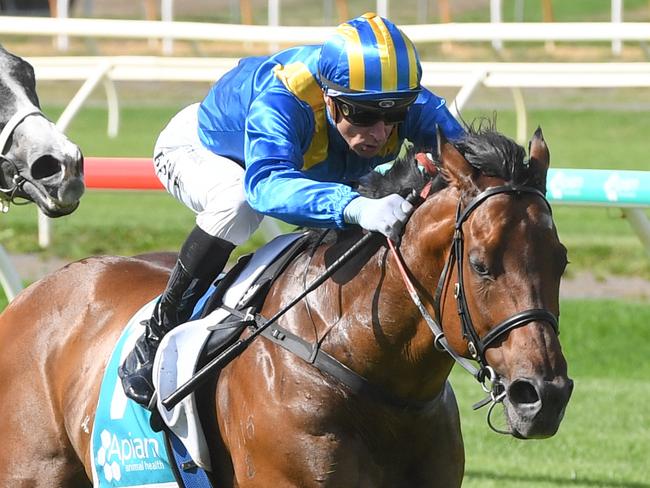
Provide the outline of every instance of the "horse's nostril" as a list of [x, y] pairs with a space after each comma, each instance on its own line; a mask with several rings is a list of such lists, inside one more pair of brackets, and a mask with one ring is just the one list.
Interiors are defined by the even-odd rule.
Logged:
[[30, 171], [33, 178], [37, 180], [47, 178], [57, 174], [61, 171], [61, 165], [59, 161], [53, 157], [49, 155], [44, 155], [35, 160], [32, 165]]
[[525, 404], [531, 404], [536, 403], [540, 399], [537, 391], [533, 384], [525, 380], [517, 380], [510, 385], [508, 393], [509, 398], [512, 403], [520, 405]]

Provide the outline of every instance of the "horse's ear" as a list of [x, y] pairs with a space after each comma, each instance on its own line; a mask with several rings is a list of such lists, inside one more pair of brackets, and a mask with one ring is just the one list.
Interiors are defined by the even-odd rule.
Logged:
[[541, 127], [538, 127], [529, 143], [529, 165], [531, 173], [534, 177], [535, 183], [541, 186], [545, 192], [546, 184], [546, 179], [547, 173], [550, 163], [550, 153], [547, 145], [544, 139]]
[[477, 170], [473, 167], [468, 162], [452, 143], [450, 143], [438, 127], [437, 134], [437, 140], [438, 156], [443, 176], [448, 183], [458, 188], [463, 192], [472, 193], [476, 191], [476, 186], [473, 178], [478, 174]]

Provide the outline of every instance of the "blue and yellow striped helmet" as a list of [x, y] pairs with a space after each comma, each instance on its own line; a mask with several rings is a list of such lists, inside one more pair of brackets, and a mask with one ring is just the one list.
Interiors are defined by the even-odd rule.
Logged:
[[413, 100], [420, 91], [421, 67], [417, 52], [411, 40], [390, 21], [373, 13], [367, 13], [337, 27], [335, 34], [322, 45], [318, 66], [320, 82], [328, 95], [358, 101], [408, 98]]

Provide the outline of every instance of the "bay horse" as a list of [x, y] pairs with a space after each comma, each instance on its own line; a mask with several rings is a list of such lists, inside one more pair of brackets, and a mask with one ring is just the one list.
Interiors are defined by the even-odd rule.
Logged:
[[[480, 367], [476, 376], [491, 394], [490, 403], [503, 403], [507, 432], [520, 439], [547, 438], [556, 433], [573, 389], [557, 333], [560, 279], [567, 262], [544, 193], [550, 154], [539, 128], [531, 140], [528, 160], [524, 149], [492, 129], [478, 128], [457, 143], [439, 140], [438, 175], [433, 181], [433, 191], [415, 211], [406, 225], [396, 257], [379, 240], [360, 253], [283, 316], [278, 325], [316, 346], [365, 379], [377, 396], [358, 392], [265, 338], [258, 338], [198, 392], [217, 487], [460, 487], [464, 470], [464, 451], [458, 408], [448, 377], [455, 360], [477, 359]], [[5, 446], [0, 452], [0, 485], [15, 487], [90, 487], [91, 467], [90, 438], [102, 374], [111, 351], [129, 317], [163, 290], [169, 270], [151, 260], [117, 257], [94, 257], [70, 264], [24, 290], [0, 316], [0, 434]], [[359, 239], [360, 231], [347, 230], [316, 242], [286, 268], [267, 296], [260, 314], [268, 318], [301, 293], [306, 284]], [[423, 188], [428, 178], [409, 161], [407, 190]], [[395, 169], [374, 191], [376, 196], [396, 190], [389, 178], [405, 171]], [[442, 328], [434, 338], [426, 315]]]
[[80, 149], [65, 136], [40, 110], [33, 67], [25, 60], [9, 52], [0, 45], [0, 206], [7, 211], [10, 203], [23, 199], [35, 203], [44, 214], [50, 217], [58, 217], [69, 214], [77, 208], [84, 190], [83, 175], [83, 159]]

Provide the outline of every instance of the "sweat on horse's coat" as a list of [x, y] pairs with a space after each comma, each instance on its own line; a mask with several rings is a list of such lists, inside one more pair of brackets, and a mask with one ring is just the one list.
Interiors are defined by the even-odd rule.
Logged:
[[[404, 287], [396, 264], [379, 242], [356, 257], [281, 318], [280, 326], [323, 350], [394, 397], [420, 404], [442, 396], [434, 410], [399, 408], [351, 392], [348, 388], [265, 338], [259, 338], [197, 393], [217, 486], [247, 488], [277, 486], [324, 487], [460, 487], [464, 470], [464, 451], [457, 405], [447, 381], [454, 360], [434, 347], [432, 334]], [[83, 425], [94, 413], [102, 370], [126, 320], [164, 288], [169, 270], [144, 259], [104, 257], [83, 260], [66, 267], [24, 290], [0, 316], [0, 410], [0, 435], [10, 446], [0, 452], [0, 480], [13, 486], [49, 487], [53, 486], [88, 487], [90, 475], [89, 436]], [[507, 194], [486, 199], [461, 226], [464, 239], [463, 268], [452, 267], [440, 296], [441, 324], [450, 346], [469, 359], [468, 344], [462, 333], [453, 292], [459, 272], [463, 275], [468, 309], [479, 337], [522, 310], [541, 309], [559, 315], [559, 282], [566, 264], [566, 251], [559, 241], [548, 205], [538, 194]], [[501, 336], [485, 351], [486, 360], [503, 382], [505, 423], [518, 438], [544, 438], [556, 434], [573, 388], [555, 329], [543, 320], [533, 320]], [[507, 170], [486, 175], [451, 144], [441, 140], [436, 190], [411, 216], [401, 241], [400, 253], [412, 281], [431, 313], [435, 291], [455, 233], [456, 211], [484, 189], [509, 183]], [[318, 241], [291, 263], [271, 289], [260, 313], [270, 318], [359, 238], [360, 233], [349, 230]], [[514, 166], [530, 186], [544, 181], [549, 162], [548, 149], [539, 129], [532, 138], [528, 164], [507, 138], [471, 132], [466, 141], [475, 148], [475, 160], [498, 153], [517, 157], [496, 169]]]

